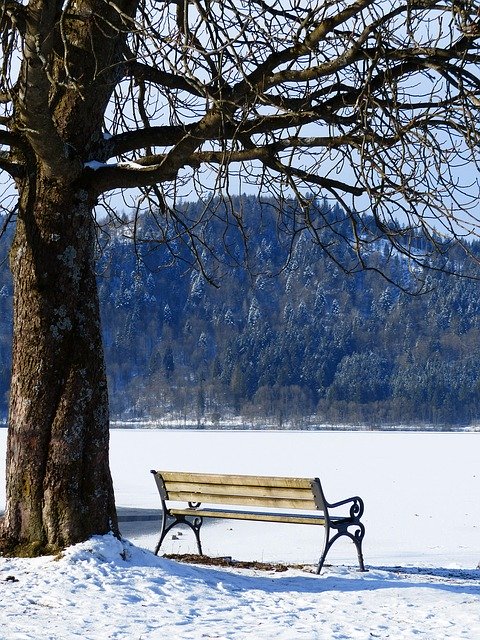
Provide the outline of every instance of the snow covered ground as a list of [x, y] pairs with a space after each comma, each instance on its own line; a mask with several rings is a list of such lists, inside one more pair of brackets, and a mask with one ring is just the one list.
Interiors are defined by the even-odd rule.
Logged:
[[[225, 638], [358, 640], [362, 638], [480, 640], [480, 571], [475, 568], [480, 558], [480, 439], [479, 433], [253, 432], [114, 430], [112, 434], [111, 462], [120, 516], [151, 514], [158, 508], [158, 496], [149, 468], [218, 472], [320, 476], [329, 501], [357, 494], [364, 497], [366, 533], [364, 550], [368, 573], [357, 573], [355, 548], [347, 539], [334, 546], [327, 559], [328, 565], [319, 577], [309, 571], [317, 559], [322, 530], [317, 527], [226, 522], [205, 525], [202, 538], [206, 554], [253, 560], [306, 564], [284, 572], [185, 565], [152, 555], [158, 528], [155, 522], [123, 522], [122, 530], [129, 541], [122, 543], [106, 535], [69, 549], [59, 558], [0, 559], [0, 640], [112, 640]], [[161, 551], [180, 553], [196, 550], [189, 530], [168, 540]], [[0, 430], [0, 458], [3, 464], [6, 430]], [[5, 495], [0, 492], [0, 509]]]

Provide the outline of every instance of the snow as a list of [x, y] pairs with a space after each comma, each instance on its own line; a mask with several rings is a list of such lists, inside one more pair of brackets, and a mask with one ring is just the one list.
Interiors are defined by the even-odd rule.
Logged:
[[[475, 433], [283, 432], [120, 430], [111, 433], [111, 464], [120, 516], [154, 512], [160, 504], [150, 468], [219, 472], [320, 476], [328, 499], [332, 501], [358, 493], [365, 499], [365, 559], [369, 572], [357, 572], [355, 549], [348, 539], [333, 546], [321, 576], [311, 573], [323, 533], [318, 527], [227, 522], [205, 524], [202, 539], [206, 554], [261, 561], [276, 561], [301, 565], [285, 571], [212, 567], [182, 564], [151, 554], [159, 532], [156, 522], [123, 522], [124, 542], [109, 536], [97, 537], [66, 550], [59, 558], [0, 559], [0, 639], [11, 640], [202, 639], [346, 639], [480, 639], [480, 571], [475, 569], [480, 556], [479, 538], [480, 512], [479, 434]], [[195, 551], [191, 532], [170, 537], [161, 551], [181, 553]], [[5, 448], [5, 429], [0, 430], [0, 450]]]
[[[94, 160], [84, 163], [84, 167], [88, 168], [94, 171], [104, 168], [111, 168], [113, 167], [129, 169], [141, 169], [143, 170], [152, 169], [152, 166], [148, 167], [139, 164], [132, 161], [127, 161], [115, 163], [111, 162], [107, 163]], [[109, 139], [104, 136], [104, 139]]]
[[151, 166], [147, 167], [138, 163], [131, 161], [122, 161], [124, 162], [119, 162], [117, 163], [117, 167], [121, 168], [132, 169], [139, 169], [144, 170], [153, 168]]
[[111, 166], [106, 163], [95, 160], [94, 160], [84, 163], [85, 167], [95, 171], [99, 169]]

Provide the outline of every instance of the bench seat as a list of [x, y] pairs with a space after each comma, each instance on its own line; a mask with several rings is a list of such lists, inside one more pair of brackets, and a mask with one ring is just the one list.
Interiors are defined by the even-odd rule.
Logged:
[[298, 524], [312, 524], [325, 525], [325, 517], [314, 514], [302, 514], [255, 511], [229, 510], [206, 508], [200, 509], [187, 508], [185, 509], [178, 509], [174, 508], [170, 509], [170, 514], [173, 515], [198, 517], [199, 514], [203, 517], [225, 519], [229, 519], [270, 522], [278, 522]]

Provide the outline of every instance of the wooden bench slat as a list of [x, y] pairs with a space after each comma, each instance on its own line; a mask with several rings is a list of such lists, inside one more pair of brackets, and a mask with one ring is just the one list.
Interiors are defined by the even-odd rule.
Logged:
[[172, 501], [187, 502], [197, 502], [219, 504], [241, 505], [265, 507], [273, 507], [295, 509], [312, 510], [316, 510], [316, 504], [312, 497], [308, 500], [302, 499], [298, 500], [294, 499], [284, 498], [253, 496], [238, 496], [211, 494], [206, 493], [198, 494], [193, 494], [189, 492], [177, 492], [175, 491], [168, 494], [168, 499]]
[[178, 492], [186, 494], [207, 494], [223, 496], [258, 497], [282, 498], [312, 501], [312, 490], [310, 486], [308, 489], [291, 487], [285, 488], [277, 488], [269, 486], [248, 486], [233, 484], [213, 484], [186, 482], [175, 482], [165, 481], [165, 487], [169, 495]]
[[209, 484], [217, 484], [222, 485], [226, 484], [248, 486], [257, 486], [285, 488], [291, 487], [309, 489], [311, 485], [312, 480], [307, 478], [289, 477], [256, 476], [238, 475], [206, 474], [168, 471], [157, 471], [163, 478], [165, 482], [188, 481], [196, 483]]
[[198, 512], [194, 509], [178, 509], [174, 508], [169, 511], [173, 515], [180, 515], [193, 517], [198, 516], [213, 518], [249, 520], [271, 522], [280, 522], [296, 524], [308, 524], [325, 525], [325, 519], [323, 516], [312, 514], [295, 514], [260, 512], [238, 511], [226, 511], [219, 509], [202, 509]]

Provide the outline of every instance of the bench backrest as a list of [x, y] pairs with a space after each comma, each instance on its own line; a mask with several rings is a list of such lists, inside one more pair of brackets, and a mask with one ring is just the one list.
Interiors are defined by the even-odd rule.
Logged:
[[152, 471], [162, 500], [195, 503], [205, 503], [286, 509], [319, 510], [325, 511], [326, 507], [323, 492], [318, 478], [311, 478], [211, 474], [205, 474], [167, 471]]

